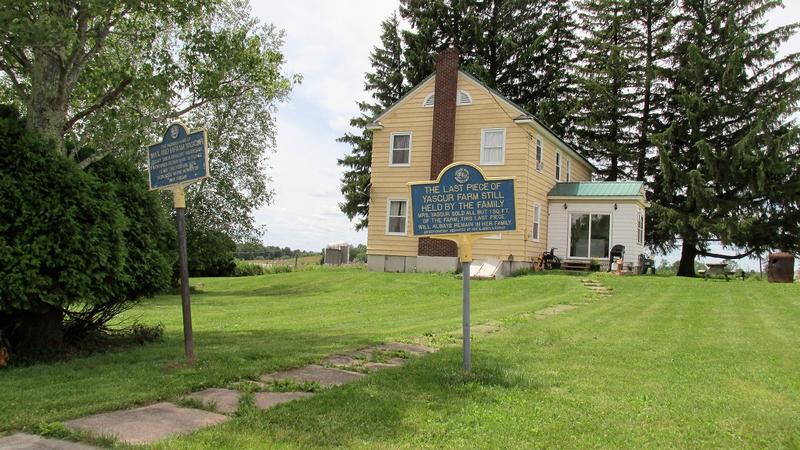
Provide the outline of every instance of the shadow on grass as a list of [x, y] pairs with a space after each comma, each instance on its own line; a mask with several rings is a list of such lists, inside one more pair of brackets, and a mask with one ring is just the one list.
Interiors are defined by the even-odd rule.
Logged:
[[0, 432], [19, 429], [33, 425], [71, 419], [99, 412], [116, 410], [163, 400], [173, 400], [186, 393], [210, 387], [223, 387], [230, 382], [245, 379], [255, 379], [262, 374], [314, 362], [329, 354], [375, 343], [379, 337], [365, 333], [336, 334], [321, 332], [269, 330], [195, 332], [195, 353], [198, 360], [192, 365], [184, 364], [182, 334], [174, 332], [168, 333], [163, 343], [151, 344], [77, 358], [52, 364], [37, 364], [0, 370], [0, 405]]
[[[519, 375], [512, 362], [483, 352], [475, 354], [473, 373], [467, 376], [462, 372], [460, 348], [452, 347], [422, 358], [413, 360], [401, 369], [391, 369], [373, 374], [358, 382], [324, 392], [306, 401], [284, 405], [273, 410], [257, 412], [225, 425], [228, 429], [214, 434], [215, 439], [226, 436], [245, 436], [256, 441], [268, 435], [276, 444], [301, 447], [348, 447], [364, 446], [389, 447], [408, 440], [423, 430], [409, 424], [419, 421], [405, 419], [420, 414], [433, 420], [452, 418], [477, 405], [493, 403], [498, 395], [505, 395], [514, 390], [540, 390], [548, 387]], [[193, 439], [206, 440], [202, 432], [187, 442], [190, 446], [198, 444]]]

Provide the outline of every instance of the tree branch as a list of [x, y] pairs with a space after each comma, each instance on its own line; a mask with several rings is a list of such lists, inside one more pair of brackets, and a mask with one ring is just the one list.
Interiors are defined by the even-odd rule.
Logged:
[[32, 66], [30, 62], [25, 55], [24, 52], [7, 43], [2, 44], [3, 49], [7, 51], [25, 70], [30, 71]]
[[0, 70], [6, 73], [10, 80], [14, 88], [17, 92], [23, 102], [27, 102], [27, 94], [24, 89], [23, 85], [19, 82], [12, 68], [4, 63], [1, 59], [0, 62]]
[[62, 132], [68, 131], [76, 122], [102, 108], [108, 104], [116, 100], [120, 96], [122, 92], [132, 81], [132, 77], [126, 77], [115, 87], [106, 92], [101, 98], [101, 99], [89, 107], [77, 113], [65, 123]]
[[752, 249], [747, 252], [742, 254], [734, 255], [727, 255], [708, 252], [698, 250], [698, 255], [706, 257], [709, 257], [725, 259], [741, 259], [749, 256], [756, 252], [756, 249]]
[[84, 159], [79, 162], [78, 164], [81, 169], [84, 169], [93, 163], [99, 161], [107, 156], [112, 152], [109, 150], [105, 150], [103, 151], [99, 151]]

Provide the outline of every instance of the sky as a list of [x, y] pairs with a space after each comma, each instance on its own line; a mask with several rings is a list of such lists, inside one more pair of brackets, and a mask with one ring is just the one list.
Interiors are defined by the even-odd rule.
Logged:
[[[366, 243], [367, 231], [357, 232], [337, 205], [344, 200], [339, 190], [342, 170], [335, 161], [349, 151], [349, 145], [336, 142], [336, 138], [351, 130], [348, 121], [359, 112], [355, 102], [368, 99], [364, 87], [364, 73], [370, 69], [369, 53], [379, 43], [380, 23], [398, 8], [398, 0], [252, 0], [253, 14], [263, 22], [272, 24], [285, 31], [284, 55], [287, 61], [285, 68], [286, 74], [302, 74], [303, 82], [294, 88], [288, 101], [279, 105], [277, 117], [277, 152], [270, 157], [272, 185], [275, 191], [274, 202], [258, 210], [255, 215], [257, 223], [266, 226], [265, 244], [308, 250], [319, 250], [332, 241], [346, 241], [352, 244]], [[788, 6], [771, 14], [769, 20], [770, 28], [800, 20], [800, 0], [785, 0]], [[800, 36], [795, 36], [783, 49], [787, 52], [800, 52]], [[670, 261], [679, 259], [679, 255], [666, 255]]]

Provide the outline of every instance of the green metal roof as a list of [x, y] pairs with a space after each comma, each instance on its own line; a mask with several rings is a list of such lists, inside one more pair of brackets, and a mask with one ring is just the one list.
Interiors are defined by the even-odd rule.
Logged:
[[642, 192], [643, 182], [639, 181], [622, 181], [620, 182], [579, 182], [557, 183], [547, 195], [551, 197], [642, 197]]

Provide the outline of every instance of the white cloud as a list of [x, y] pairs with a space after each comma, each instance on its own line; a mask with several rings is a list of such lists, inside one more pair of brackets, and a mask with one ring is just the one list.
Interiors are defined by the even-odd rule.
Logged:
[[283, 50], [287, 60], [286, 71], [303, 75], [303, 83], [294, 89], [290, 103], [281, 105], [278, 115], [278, 153], [271, 158], [273, 185], [276, 192], [275, 203], [256, 212], [257, 223], [266, 225], [268, 230], [265, 240], [268, 244], [315, 250], [333, 241], [344, 240], [354, 243], [365, 243], [366, 232], [355, 232], [351, 223], [337, 207], [343, 198], [339, 190], [342, 171], [335, 162], [350, 149], [334, 140], [349, 129], [349, 119], [359, 113], [356, 103], [366, 97], [363, 87], [364, 73], [370, 68], [369, 53], [379, 40], [380, 23], [397, 8], [397, 0], [314, 1], [310, 0], [276, 1], [253, 1], [253, 13], [262, 20], [286, 31], [286, 43]]

